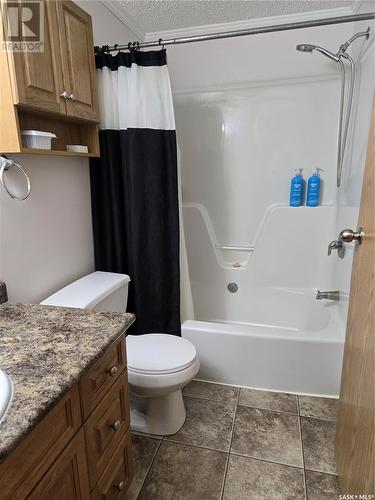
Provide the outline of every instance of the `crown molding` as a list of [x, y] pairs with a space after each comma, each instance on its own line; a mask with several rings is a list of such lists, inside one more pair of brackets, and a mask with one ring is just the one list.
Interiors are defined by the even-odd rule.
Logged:
[[101, 3], [121, 22], [130, 30], [135, 34], [140, 41], [144, 41], [147, 35], [137, 23], [134, 19], [129, 16], [124, 14], [124, 12], [120, 6], [119, 8], [119, 2], [115, 0], [101, 0]]
[[144, 41], [151, 41], [161, 39], [171, 39], [181, 37], [187, 37], [208, 34], [213, 34], [227, 31], [231, 31], [255, 28], [262, 26], [266, 26], [296, 22], [315, 20], [330, 17], [349, 15], [353, 15], [353, 9], [350, 7], [340, 7], [342, 8], [320, 10], [318, 11], [268, 17], [258, 18], [240, 21], [231, 22], [188, 27], [179, 29], [151, 32], [146, 33]]

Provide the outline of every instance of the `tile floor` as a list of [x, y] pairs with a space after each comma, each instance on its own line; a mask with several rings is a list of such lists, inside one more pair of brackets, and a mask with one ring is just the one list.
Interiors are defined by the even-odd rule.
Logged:
[[339, 492], [334, 459], [334, 441], [337, 400], [261, 391], [203, 382], [194, 381], [184, 389], [187, 418], [183, 428], [174, 435], [157, 438], [138, 434], [132, 435], [135, 461], [135, 477], [125, 500], [333, 500], [337, 500]]

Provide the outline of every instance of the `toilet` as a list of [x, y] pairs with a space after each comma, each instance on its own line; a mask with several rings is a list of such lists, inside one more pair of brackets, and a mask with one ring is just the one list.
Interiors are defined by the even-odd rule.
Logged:
[[[197, 375], [199, 368], [199, 362], [194, 344], [185, 339], [173, 335], [163, 334], [162, 332], [142, 335], [128, 335], [126, 340], [128, 377], [130, 400], [131, 426], [132, 430], [148, 434], [163, 435], [170, 435], [176, 433], [182, 426], [186, 418], [186, 412], [182, 396], [182, 389]], [[41, 304], [65, 307], [88, 309], [94, 309], [110, 312], [126, 312], [128, 289], [130, 279], [128, 275], [96, 271], [68, 285], [44, 300]]]
[[127, 336], [128, 381], [129, 379], [130, 397], [131, 425], [133, 430], [150, 434], [167, 435], [174, 434], [181, 428], [185, 421], [186, 413], [182, 395], [182, 388], [194, 378], [199, 369], [199, 363], [194, 345], [187, 340], [173, 335], [159, 334], [134, 335]]

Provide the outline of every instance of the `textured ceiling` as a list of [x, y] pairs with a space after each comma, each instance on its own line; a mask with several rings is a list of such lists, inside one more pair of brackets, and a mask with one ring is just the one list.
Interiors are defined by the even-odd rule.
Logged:
[[353, 3], [351, 0], [121, 0], [115, 4], [121, 9], [123, 16], [133, 22], [145, 33], [178, 29], [197, 26], [247, 20], [256, 18], [309, 12], [326, 9], [331, 9], [341, 7], [351, 7]]

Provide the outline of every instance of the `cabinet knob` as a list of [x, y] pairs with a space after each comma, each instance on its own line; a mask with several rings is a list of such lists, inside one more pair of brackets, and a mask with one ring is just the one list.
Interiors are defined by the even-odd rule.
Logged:
[[115, 366], [111, 367], [109, 370], [108, 368], [108, 372], [112, 377], [115, 376], [118, 370], [117, 366]]
[[125, 483], [126, 485], [125, 481], [121, 481], [117, 484], [116, 488], [120, 491], [122, 491], [125, 487]]
[[62, 98], [66, 100], [67, 100], [71, 97], [70, 96], [69, 92], [65, 91], [61, 93], [60, 96]]
[[111, 428], [115, 431], [116, 431], [120, 428], [121, 424], [120, 420], [117, 420], [111, 424]]
[[68, 98], [69, 101], [74, 102], [76, 100], [75, 96], [71, 93]]

